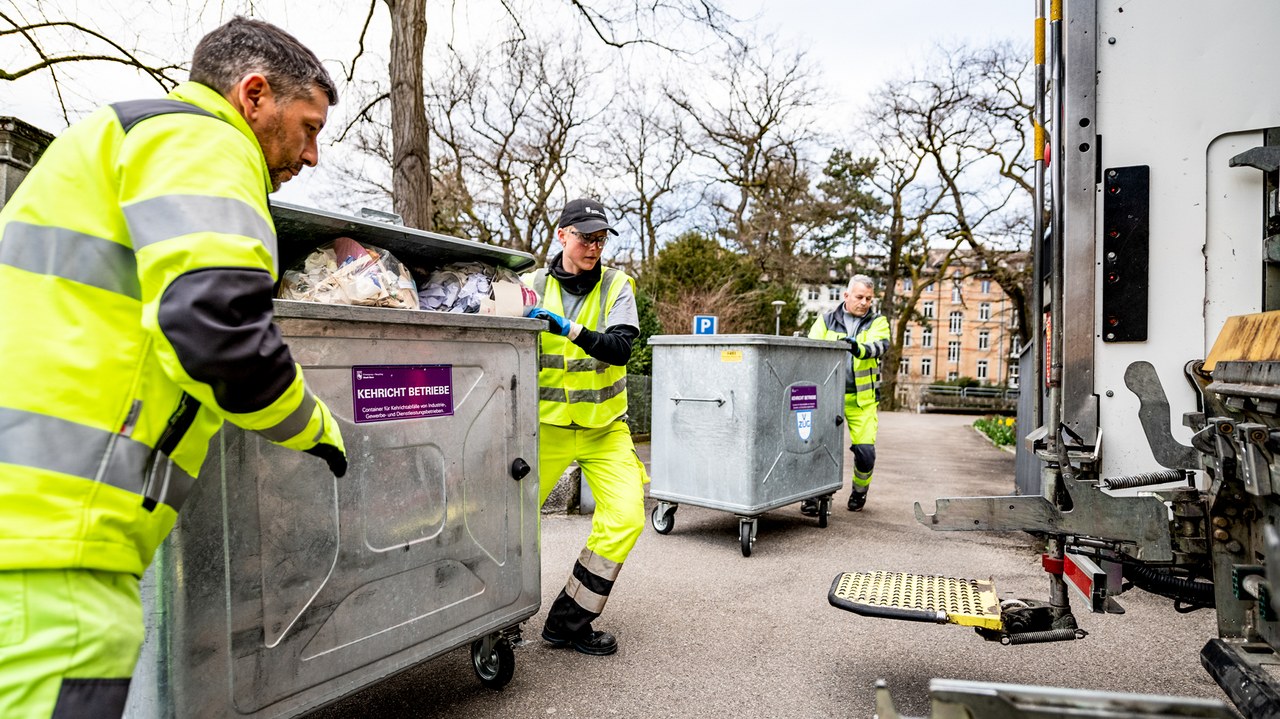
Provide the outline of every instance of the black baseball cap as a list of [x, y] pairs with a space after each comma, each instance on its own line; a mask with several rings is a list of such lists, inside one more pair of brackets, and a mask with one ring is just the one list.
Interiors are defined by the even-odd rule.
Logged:
[[558, 221], [558, 228], [572, 226], [584, 234], [592, 234], [604, 229], [615, 235], [620, 234], [610, 226], [608, 222], [602, 206], [599, 202], [589, 199], [575, 199], [565, 205]]

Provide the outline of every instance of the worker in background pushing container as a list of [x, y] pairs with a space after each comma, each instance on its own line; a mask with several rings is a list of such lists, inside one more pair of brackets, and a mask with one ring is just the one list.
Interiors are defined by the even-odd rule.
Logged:
[[[873, 294], [873, 279], [864, 275], [855, 275], [850, 281], [842, 304], [819, 317], [809, 331], [809, 338], [828, 340], [840, 340], [848, 343], [850, 354], [845, 377], [845, 413], [854, 459], [852, 489], [847, 506], [849, 511], [860, 511], [865, 505], [875, 463], [875, 442], [878, 425], [877, 405], [879, 400], [881, 359], [888, 348], [890, 328], [886, 317], [872, 310]], [[816, 498], [802, 502], [801, 512], [810, 516], [817, 516], [819, 509]]]
[[[121, 716], [144, 633], [138, 581], [195, 483], [214, 434], [226, 420], [284, 446], [318, 455], [339, 478], [348, 468], [340, 429], [325, 405], [312, 394], [272, 318], [276, 239], [267, 194], [318, 160], [316, 137], [338, 95], [320, 60], [290, 35], [267, 23], [237, 18], [205, 36], [194, 50], [190, 81], [177, 86], [167, 98], [116, 103], [75, 124], [54, 141], [0, 213], [0, 305], [11, 308], [0, 328], [0, 524], [0, 715], [8, 719], [67, 717], [102, 719]], [[315, 481], [326, 481], [318, 462]]]
[[635, 450], [625, 416], [627, 409], [626, 366], [640, 329], [633, 279], [620, 270], [600, 265], [600, 257], [609, 233], [618, 234], [608, 223], [601, 204], [593, 200], [580, 199], [567, 202], [560, 216], [556, 236], [564, 250], [551, 259], [546, 267], [523, 277], [542, 298], [528, 316], [548, 321], [548, 330], [542, 335], [539, 380], [539, 448], [540, 504], [545, 501], [570, 462], [577, 462], [596, 502], [590, 534], [566, 584], [550, 608], [541, 637], [554, 646], [570, 647], [589, 655], [610, 655], [618, 649], [614, 635], [593, 629], [592, 623], [603, 611], [620, 570], [642, 530], [645, 518], [643, 484], [649, 480]]

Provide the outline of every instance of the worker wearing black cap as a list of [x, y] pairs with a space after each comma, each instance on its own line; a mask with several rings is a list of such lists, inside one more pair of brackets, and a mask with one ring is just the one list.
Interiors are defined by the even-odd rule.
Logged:
[[625, 416], [627, 410], [626, 367], [639, 326], [633, 279], [619, 269], [604, 267], [599, 261], [609, 233], [615, 234], [600, 203], [587, 198], [567, 202], [560, 216], [556, 236], [564, 250], [550, 259], [548, 266], [524, 277], [538, 292], [540, 301], [528, 316], [547, 320], [549, 329], [542, 336], [539, 379], [540, 459], [540, 502], [544, 502], [568, 465], [577, 462], [596, 502], [592, 530], [566, 584], [551, 607], [541, 636], [549, 643], [592, 655], [609, 655], [618, 649], [614, 635], [593, 629], [592, 623], [603, 611], [615, 581], [644, 524], [643, 484], [649, 480], [634, 448]]

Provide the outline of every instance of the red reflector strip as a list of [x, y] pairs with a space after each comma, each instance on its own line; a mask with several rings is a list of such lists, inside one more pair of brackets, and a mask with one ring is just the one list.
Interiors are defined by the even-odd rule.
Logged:
[[1042, 554], [1042, 565], [1045, 571], [1052, 574], [1063, 574], [1063, 560], [1059, 559], [1054, 559], [1046, 554]]

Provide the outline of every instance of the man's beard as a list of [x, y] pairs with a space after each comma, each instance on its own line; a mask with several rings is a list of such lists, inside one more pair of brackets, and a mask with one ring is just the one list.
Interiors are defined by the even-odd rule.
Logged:
[[[268, 164], [269, 177], [272, 184], [272, 192], [278, 191], [282, 186], [284, 182], [299, 174], [302, 168], [301, 163], [281, 162], [271, 165], [271, 158], [267, 158]], [[286, 134], [283, 119], [283, 111], [279, 111], [272, 119], [270, 123], [264, 130], [264, 156], [267, 144], [272, 148], [283, 147], [286, 143]]]

